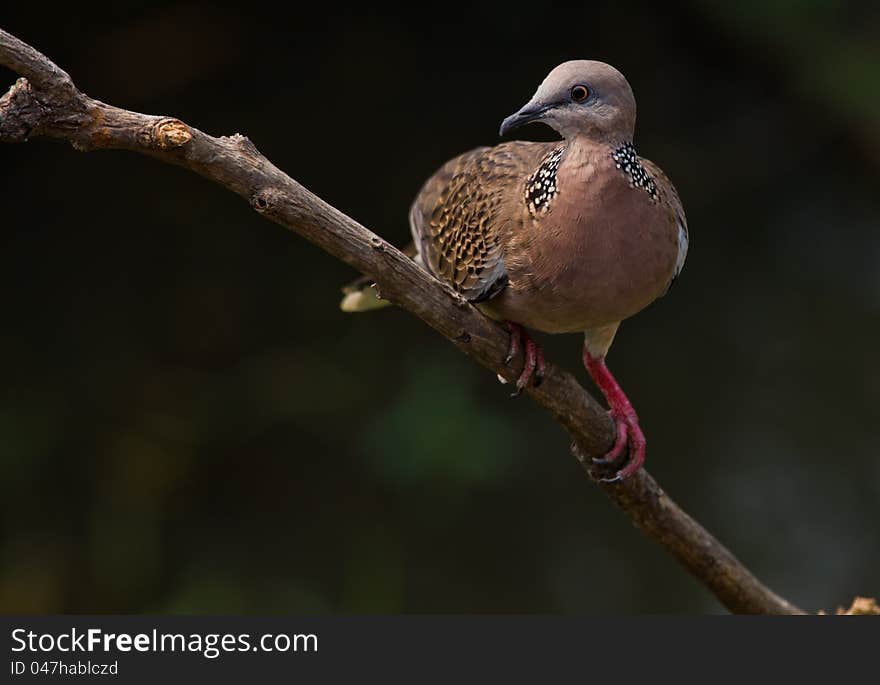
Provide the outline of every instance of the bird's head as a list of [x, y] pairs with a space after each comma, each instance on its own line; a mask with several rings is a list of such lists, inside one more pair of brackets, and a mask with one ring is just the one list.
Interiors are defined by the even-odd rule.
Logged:
[[540, 121], [548, 125], [565, 138], [570, 138], [580, 134], [631, 142], [635, 124], [636, 104], [630, 85], [622, 74], [613, 67], [602, 62], [587, 60], [573, 60], [561, 64], [552, 70], [538, 88], [531, 100], [517, 112], [503, 120], [500, 130], [500, 136], [528, 122]]

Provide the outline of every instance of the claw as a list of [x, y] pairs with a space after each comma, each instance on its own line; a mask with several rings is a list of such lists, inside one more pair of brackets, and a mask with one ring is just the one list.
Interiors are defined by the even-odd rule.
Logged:
[[609, 477], [596, 478], [597, 482], [608, 484], [620, 482], [624, 479], [623, 478], [620, 473], [616, 474], [616, 475]]
[[509, 364], [518, 353], [522, 345], [524, 354], [524, 361], [523, 368], [516, 382], [515, 390], [510, 397], [518, 397], [531, 380], [534, 387], [538, 387], [544, 379], [545, 373], [545, 359], [541, 349], [520, 325], [512, 322], [505, 322], [510, 334], [510, 341], [508, 353], [504, 360], [504, 364]]
[[599, 482], [612, 483], [621, 481], [631, 476], [641, 467], [645, 460], [646, 442], [637, 419], [634, 415], [624, 416], [615, 416], [612, 412], [617, 428], [617, 437], [614, 445], [608, 453], [600, 458], [593, 458], [592, 463], [604, 469], [619, 467], [614, 476], [597, 478]]
[[628, 433], [626, 421], [621, 418], [615, 418], [612, 414], [612, 418], [615, 422], [617, 434], [613, 447], [602, 457], [596, 457], [592, 458], [592, 463], [598, 466], [609, 467], [617, 463], [624, 454], [628, 441]]

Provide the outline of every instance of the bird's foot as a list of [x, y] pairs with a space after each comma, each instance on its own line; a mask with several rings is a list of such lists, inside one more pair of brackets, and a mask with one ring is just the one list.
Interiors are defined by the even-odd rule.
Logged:
[[605, 364], [604, 356], [591, 355], [585, 344], [583, 358], [586, 369], [605, 397], [610, 409], [610, 414], [616, 429], [616, 440], [610, 451], [600, 458], [595, 458], [591, 461], [598, 467], [595, 477], [601, 482], [616, 482], [624, 480], [635, 473], [645, 461], [646, 441], [640, 426], [638, 417], [629, 400]]
[[616, 426], [617, 435], [613, 447], [602, 457], [592, 459], [592, 463], [597, 467], [598, 473], [594, 476], [601, 482], [610, 483], [622, 481], [635, 473], [644, 464], [646, 451], [646, 441], [639, 424], [638, 417], [634, 414], [622, 414], [611, 411], [610, 415]]
[[510, 337], [508, 353], [504, 360], [505, 365], [510, 363], [522, 347], [524, 356], [523, 368], [515, 384], [515, 390], [511, 396], [516, 397], [520, 395], [522, 391], [531, 381], [534, 387], [538, 387], [543, 380], [545, 373], [545, 361], [542, 349], [531, 337], [521, 325], [511, 322], [506, 322]]

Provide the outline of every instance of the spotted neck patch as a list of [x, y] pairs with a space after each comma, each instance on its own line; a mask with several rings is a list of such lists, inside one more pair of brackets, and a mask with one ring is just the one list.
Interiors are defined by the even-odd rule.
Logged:
[[632, 186], [643, 190], [648, 193], [652, 200], [657, 201], [659, 197], [659, 191], [654, 180], [641, 164], [635, 149], [630, 142], [618, 147], [611, 154], [617, 168], [627, 176]]
[[559, 146], [549, 153], [542, 161], [537, 169], [528, 180], [525, 191], [525, 201], [531, 215], [535, 216], [548, 212], [551, 202], [559, 193], [557, 178], [557, 174], [565, 148], [564, 146]]

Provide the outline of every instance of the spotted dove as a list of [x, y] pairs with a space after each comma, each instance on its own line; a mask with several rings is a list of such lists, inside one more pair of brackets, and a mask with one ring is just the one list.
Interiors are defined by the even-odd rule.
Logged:
[[[646, 444], [636, 412], [604, 361], [621, 321], [633, 315], [664, 294], [683, 267], [688, 246], [687, 222], [676, 190], [657, 165], [638, 156], [632, 144], [636, 112], [635, 98], [625, 77], [610, 65], [595, 61], [568, 61], [552, 70], [526, 105], [501, 123], [501, 135], [529, 122], [544, 122], [561, 135], [562, 141], [542, 143], [513, 141], [469, 151], [449, 161], [426, 181], [411, 207], [410, 221], [414, 242], [413, 257], [434, 276], [447, 283], [491, 317], [505, 323], [510, 331], [510, 360], [522, 346], [526, 363], [516, 383], [517, 394], [530, 382], [540, 384], [544, 369], [543, 353], [524, 328], [551, 333], [584, 332], [583, 364], [606, 398], [618, 434], [614, 446], [604, 457], [594, 459], [609, 481], [624, 479], [637, 471], [644, 461]], [[341, 306], [346, 311], [368, 310], [382, 304], [371, 288], [349, 288]]]

